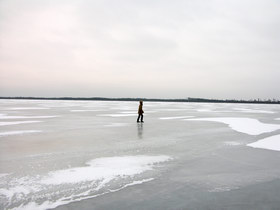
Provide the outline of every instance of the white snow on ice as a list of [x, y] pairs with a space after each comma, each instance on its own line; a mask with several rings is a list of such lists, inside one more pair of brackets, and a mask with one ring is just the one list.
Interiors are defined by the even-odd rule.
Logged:
[[156, 109], [156, 111], [162, 111], [163, 112], [168, 111], [172, 112], [173, 111], [184, 111], [188, 109], [176, 109], [168, 108], [170, 109], [165, 108], [167, 109]]
[[137, 112], [135, 111], [123, 111], [118, 113], [122, 114], [135, 114]]
[[18, 135], [31, 133], [35, 133], [42, 132], [41, 130], [23, 130], [19, 131], [14, 131], [0, 132], [0, 137], [14, 135]]
[[9, 108], [9, 110], [39, 110], [48, 109], [50, 108], [42, 107], [15, 107], [13, 108]]
[[185, 119], [183, 120], [190, 121], [203, 121], [218, 122], [226, 124], [232, 129], [238, 132], [244, 133], [250, 135], [258, 135], [263, 133], [272, 132], [276, 130], [280, 129], [280, 125], [276, 124], [269, 124], [263, 123], [255, 119], [249, 118], [198, 118], [194, 119]]
[[280, 135], [273, 135], [275, 136], [268, 137], [257, 141], [253, 143], [248, 144], [246, 145], [254, 148], [266, 149], [271, 150], [280, 151]]
[[101, 111], [103, 110], [70, 110], [70, 112], [96, 112]]
[[71, 202], [75, 202], [80, 201], [87, 199], [94, 198], [111, 193], [117, 192], [128, 187], [142, 184], [148, 182], [152, 181], [155, 179], [153, 178], [148, 178], [150, 179], [145, 179], [137, 181], [133, 181], [132, 183], [126, 184], [123, 186], [119, 188], [113, 190], [109, 189], [105, 192], [98, 194], [93, 195], [89, 195], [90, 191], [78, 195], [82, 197], [77, 197], [71, 196], [60, 198], [57, 200], [53, 202], [47, 200], [41, 204], [37, 204], [36, 202], [29, 202], [28, 204], [24, 205], [23, 204], [18, 207], [13, 209], [28, 210], [34, 210], [32, 209], [40, 210], [53, 209], [59, 206], [71, 203]]
[[276, 112], [264, 110], [251, 109], [243, 108], [234, 108], [234, 110], [245, 113], [263, 113], [272, 114]]
[[170, 160], [170, 157], [166, 156], [127, 156], [123, 157], [111, 157], [101, 158], [95, 159], [85, 164], [88, 166], [82, 167], [73, 168], [51, 172], [50, 172], [49, 176], [41, 181], [41, 183], [46, 184], [55, 184], [74, 183], [88, 181], [99, 180], [104, 179], [108, 181], [108, 182], [115, 178], [119, 176], [133, 176], [144, 172], [152, 169], [154, 164]]
[[[87, 162], [85, 166], [66, 169], [50, 172], [46, 175], [38, 176], [38, 175], [16, 178], [15, 178], [7, 183], [11, 186], [0, 189], [0, 196], [5, 199], [5, 206], [8, 210], [10, 205], [20, 205], [15, 208], [22, 209], [45, 209], [54, 208], [61, 205], [73, 202], [95, 197], [109, 193], [115, 192], [130, 186], [137, 185], [154, 180], [154, 178], [143, 178], [136, 176], [148, 171], [153, 170], [159, 164], [172, 159], [171, 157], [163, 155], [153, 156], [146, 156], [123, 156], [99, 158]], [[118, 182], [117, 187], [113, 187], [112, 182]], [[42, 198], [46, 201], [42, 203]], [[27, 199], [29, 203], [26, 202]]]
[[196, 109], [196, 111], [201, 112], [214, 112], [214, 110], [206, 109]]
[[137, 116], [137, 114], [102, 114], [100, 115], [96, 115], [98, 116], [113, 117], [126, 117]]
[[59, 117], [57, 116], [0, 116], [0, 119], [39, 119], [52, 118]]
[[106, 127], [124, 127], [128, 125], [128, 123], [110, 123], [112, 124], [104, 125]]
[[229, 112], [236, 113], [234, 112], [239, 113], [237, 112], [246, 113], [254, 113], [258, 114], [262, 113], [267, 114], [272, 114], [276, 112], [265, 110], [254, 109], [242, 108], [234, 108], [231, 110], [224, 110], [226, 109], [219, 110], [216, 109], [212, 110], [214, 109], [202, 108], [198, 108], [200, 109], [195, 109], [196, 111], [201, 112], [207, 112], [224, 113], [231, 113]]
[[194, 116], [177, 116], [175, 117], [164, 117], [158, 118], [162, 120], [168, 120], [177, 119], [181, 119], [190, 118]]
[[43, 121], [15, 121], [11, 122], [0, 122], [0, 126], [14, 125], [21, 124], [36, 123], [41, 122]]

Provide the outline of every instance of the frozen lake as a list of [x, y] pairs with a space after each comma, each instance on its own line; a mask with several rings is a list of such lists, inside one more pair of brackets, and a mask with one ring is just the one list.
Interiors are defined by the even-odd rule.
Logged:
[[174, 103], [144, 102], [144, 123], [136, 123], [138, 102], [74, 101], [14, 100], [0, 100], [0, 209], [113, 209], [250, 209], [280, 209], [280, 105], [189, 103]]

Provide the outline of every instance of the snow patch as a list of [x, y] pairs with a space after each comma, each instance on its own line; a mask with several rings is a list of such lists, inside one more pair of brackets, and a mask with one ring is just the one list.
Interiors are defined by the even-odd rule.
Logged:
[[12, 122], [0, 122], [0, 126], [14, 125], [21, 124], [25, 124], [34, 123], [43, 122], [41, 121], [14, 121]]
[[104, 125], [106, 127], [124, 127], [128, 125], [128, 123], [110, 123], [112, 124]]
[[196, 111], [201, 112], [215, 112], [213, 110], [207, 109], [196, 109]]
[[97, 112], [102, 110], [70, 110], [70, 112]]
[[280, 135], [273, 135], [275, 136], [268, 137], [257, 141], [253, 143], [248, 144], [246, 145], [254, 148], [266, 149], [271, 150], [280, 151]]
[[22, 130], [20, 131], [12, 131], [4, 132], [0, 132], [0, 137], [14, 135], [19, 135], [31, 133], [35, 133], [42, 132], [41, 130]]
[[38, 175], [15, 178], [11, 180], [6, 180], [8, 185], [0, 190], [0, 194], [4, 209], [8, 209], [12, 208], [19, 209], [48, 209], [55, 208], [61, 205], [96, 197], [115, 192], [131, 186], [138, 185], [154, 180], [154, 178], [144, 178], [140, 176], [145, 172], [155, 169], [159, 164], [172, 159], [171, 157], [163, 155], [157, 156], [124, 156], [97, 158], [87, 162], [85, 166], [53, 171], [45, 175]]
[[15, 107], [13, 108], [9, 108], [9, 110], [39, 110], [48, 109], [50, 108], [42, 107]]
[[183, 120], [190, 121], [203, 121], [218, 122], [226, 124], [232, 129], [238, 132], [244, 133], [250, 135], [257, 135], [269, 132], [272, 132], [276, 130], [280, 129], [280, 125], [274, 124], [269, 124], [263, 123], [255, 119], [249, 118], [198, 118], [194, 119], [185, 119]]
[[125, 117], [138, 116], [137, 114], [103, 114], [101, 115], [96, 115], [98, 116], [113, 117]]
[[49, 201], [45, 201], [45, 202], [41, 204], [37, 204], [36, 202], [31, 202], [25, 205], [22, 205], [15, 209], [26, 210], [34, 209], [38, 210], [53, 209], [59, 206], [75, 202], [81, 201], [87, 199], [94, 198], [111, 193], [117, 192], [123, 189], [131, 186], [138, 185], [148, 182], [155, 180], [153, 179], [155, 178], [151, 178], [149, 179], [145, 179], [137, 181], [124, 185], [124, 186], [117, 189], [112, 190], [110, 189], [106, 192], [94, 195], [89, 195], [88, 196], [89, 192], [83, 193], [85, 194], [80, 194], [81, 197], [78, 198], [73, 196], [65, 197], [59, 199], [53, 202]]
[[126, 156], [124, 157], [113, 157], [101, 158], [95, 159], [86, 163], [87, 166], [83, 167], [72, 168], [53, 172], [50, 173], [49, 176], [42, 180], [41, 183], [46, 184], [54, 184], [75, 183], [89, 181], [100, 180], [104, 179], [110, 181], [115, 178], [119, 176], [133, 176], [144, 172], [152, 169], [154, 164], [170, 160], [170, 157], [166, 156]]
[[234, 110], [245, 113], [263, 113], [272, 114], [276, 112], [264, 110], [251, 109], [243, 108], [234, 108]]
[[194, 116], [177, 116], [175, 117], [164, 117], [158, 118], [162, 120], [168, 120], [177, 119], [181, 119], [190, 118]]
[[0, 119], [39, 119], [54, 118], [59, 116], [0, 116]]

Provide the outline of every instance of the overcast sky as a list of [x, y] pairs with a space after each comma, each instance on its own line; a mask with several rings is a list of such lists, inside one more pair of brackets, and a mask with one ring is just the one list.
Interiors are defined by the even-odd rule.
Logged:
[[264, 99], [273, 98], [280, 99], [280, 0], [134, 0], [12, 0], [0, 0], [0, 96], [56, 96], [91, 97], [95, 96], [114, 97], [180, 98], [192, 97], [242, 99], [260, 98]]

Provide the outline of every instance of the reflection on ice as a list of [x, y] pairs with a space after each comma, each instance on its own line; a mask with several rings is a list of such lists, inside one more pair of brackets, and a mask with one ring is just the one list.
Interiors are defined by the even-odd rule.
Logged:
[[137, 123], [137, 130], [138, 138], [141, 139], [143, 138], [143, 123]]

